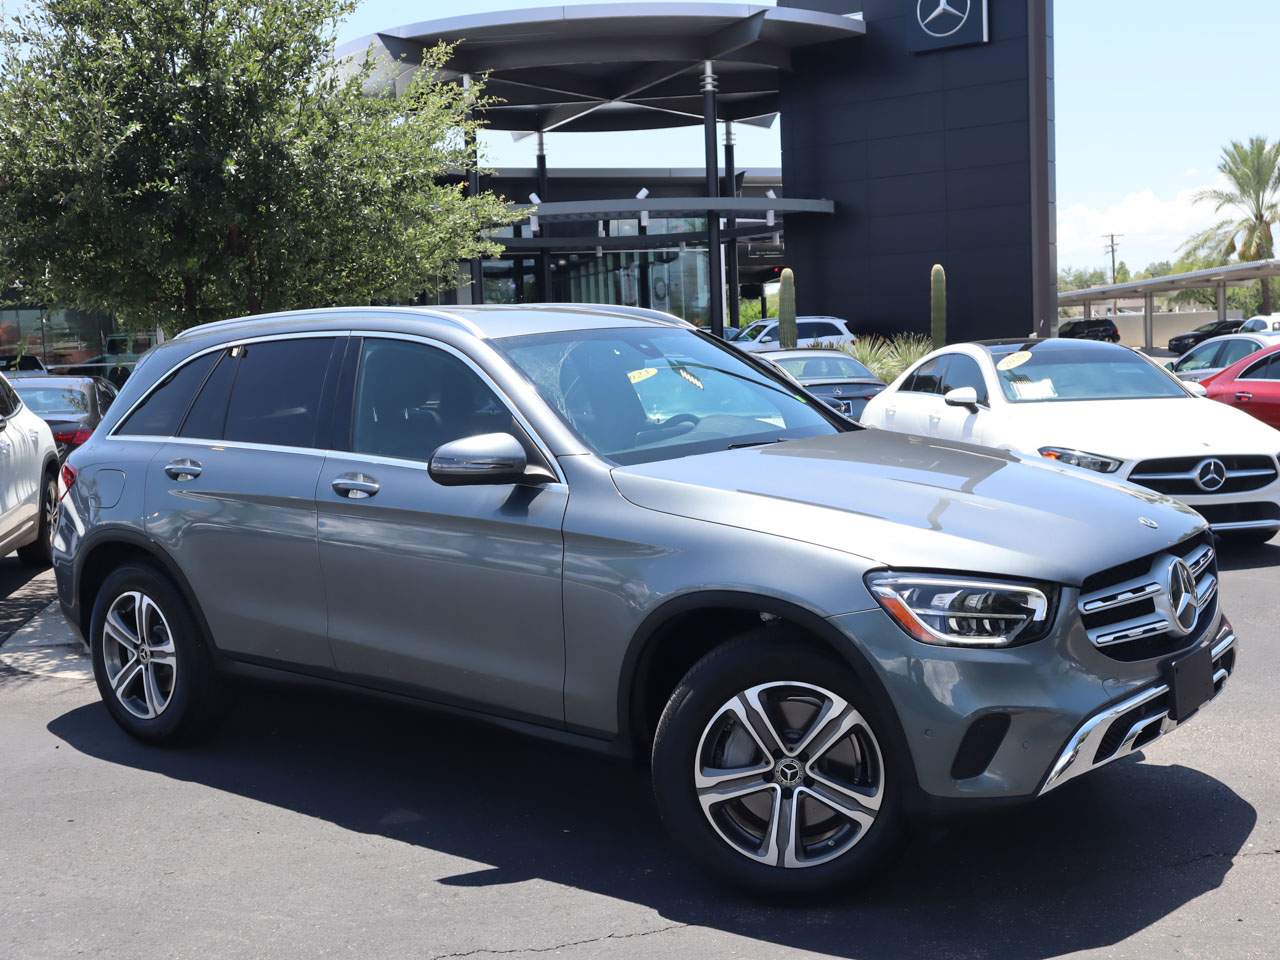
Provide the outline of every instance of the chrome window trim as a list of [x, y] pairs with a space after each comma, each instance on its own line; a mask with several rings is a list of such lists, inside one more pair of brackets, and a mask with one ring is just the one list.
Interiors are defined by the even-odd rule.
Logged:
[[336, 339], [346, 337], [390, 339], [417, 343], [442, 350], [461, 360], [490, 388], [524, 430], [557, 477], [556, 484], [565, 486], [567, 482], [556, 458], [522, 412], [509, 396], [475, 360], [453, 346], [428, 336], [397, 332], [353, 329], [338, 331], [333, 330], [264, 335], [231, 339], [191, 354], [165, 371], [121, 417], [107, 436], [112, 440], [194, 444], [200, 446], [298, 453], [354, 459], [387, 465], [419, 467], [425, 471], [430, 461], [388, 457], [363, 453], [302, 446], [288, 446], [237, 441], [153, 435], [119, 435], [119, 429], [159, 386], [181, 368], [207, 354], [250, 344], [291, 339]]
[[[163, 438], [153, 435], [118, 436], [118, 432], [138, 408], [168, 379], [180, 369], [207, 354], [255, 343], [292, 339], [329, 339], [334, 340], [351, 334], [345, 331], [315, 331], [306, 332], [283, 333], [241, 338], [224, 341], [193, 353], [176, 363], [161, 374], [139, 399], [132, 404], [116, 422], [108, 436], [114, 439], [159, 439], [187, 441], [192, 438]], [[290, 447], [284, 449], [315, 449]]]

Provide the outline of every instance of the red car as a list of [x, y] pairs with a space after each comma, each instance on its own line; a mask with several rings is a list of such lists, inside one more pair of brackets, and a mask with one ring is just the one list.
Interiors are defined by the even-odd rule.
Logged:
[[1276, 345], [1247, 356], [1203, 382], [1209, 397], [1240, 409], [1273, 427], [1280, 429], [1280, 341]]

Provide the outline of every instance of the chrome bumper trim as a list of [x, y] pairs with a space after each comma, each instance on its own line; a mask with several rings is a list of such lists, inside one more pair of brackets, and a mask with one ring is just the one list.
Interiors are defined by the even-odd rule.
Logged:
[[[1169, 687], [1163, 683], [1158, 683], [1090, 716], [1070, 739], [1054, 763], [1038, 795], [1042, 795], [1076, 777], [1096, 769], [1133, 752], [1135, 741], [1153, 725], [1160, 724], [1156, 739], [1181, 726], [1163, 711], [1140, 719], [1127, 731], [1118, 748], [1109, 756], [1099, 761], [1093, 759], [1114, 721], [1127, 713], [1169, 693]], [[1229, 626], [1224, 626], [1212, 648], [1211, 657], [1215, 663], [1235, 644], [1236, 638]], [[1214, 686], [1218, 686], [1229, 677], [1225, 668], [1217, 668], [1214, 673]], [[1147, 740], [1143, 746], [1155, 741]], [[1217, 693], [1207, 703], [1217, 698]]]
[[1217, 532], [1240, 530], [1269, 529], [1280, 530], [1280, 520], [1270, 519], [1263, 520], [1210, 523], [1210, 529]]

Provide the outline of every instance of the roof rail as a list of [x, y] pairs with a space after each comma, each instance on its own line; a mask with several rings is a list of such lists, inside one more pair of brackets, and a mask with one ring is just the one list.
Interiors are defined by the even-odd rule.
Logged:
[[601, 313], [630, 316], [648, 320], [668, 326], [687, 328], [697, 328], [695, 325], [673, 314], [655, 309], [631, 306], [591, 303], [539, 303], [518, 305], [524, 309], [548, 310], [565, 309], [580, 309]]
[[177, 339], [252, 323], [292, 318], [335, 316], [350, 314], [389, 313], [425, 316], [451, 324], [474, 334], [479, 334], [478, 328], [463, 318], [443, 310], [420, 307], [335, 307], [286, 311], [244, 316], [200, 324], [181, 331], [170, 339]]

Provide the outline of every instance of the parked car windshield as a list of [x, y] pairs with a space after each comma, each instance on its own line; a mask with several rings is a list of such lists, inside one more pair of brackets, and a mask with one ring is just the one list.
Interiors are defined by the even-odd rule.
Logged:
[[822, 356], [793, 357], [774, 361], [791, 375], [801, 380], [812, 379], [875, 379], [874, 374], [865, 366], [853, 358], [833, 350]]
[[645, 327], [532, 335], [501, 339], [494, 343], [529, 380], [552, 409], [595, 453], [622, 465], [656, 461], [780, 440], [834, 434], [842, 429], [812, 401], [781, 380], [768, 376], [732, 349], [686, 330]]
[[1168, 398], [1191, 396], [1172, 376], [1125, 348], [1105, 349], [1074, 349], [1056, 344], [1050, 349], [1037, 349], [1034, 344], [1025, 349], [1012, 346], [992, 351], [1001, 387], [1007, 399], [1013, 402], [1031, 402]]
[[44, 417], [53, 416], [80, 417], [89, 411], [89, 397], [79, 390], [71, 388], [38, 387], [22, 381], [15, 381], [14, 387], [26, 405], [36, 413]]

